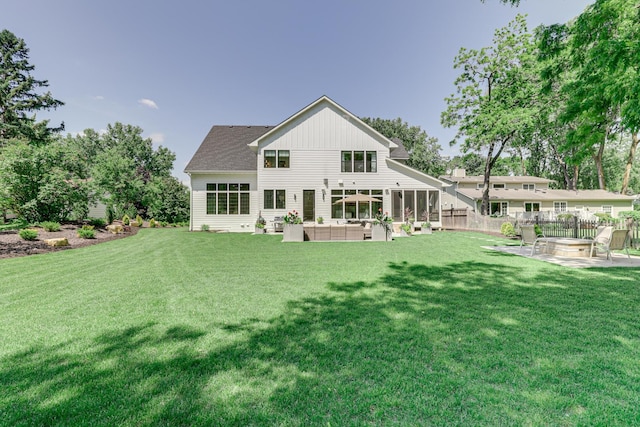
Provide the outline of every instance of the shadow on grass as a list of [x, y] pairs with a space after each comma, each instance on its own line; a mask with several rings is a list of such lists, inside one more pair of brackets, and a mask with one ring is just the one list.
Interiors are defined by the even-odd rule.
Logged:
[[[632, 424], [637, 418], [640, 370], [637, 316], [621, 313], [618, 296], [625, 295], [628, 303], [639, 302], [638, 290], [630, 290], [626, 277], [609, 275], [607, 284], [583, 282], [580, 273], [552, 269], [529, 278], [516, 267], [472, 262], [433, 267], [404, 263], [390, 263], [388, 273], [374, 282], [330, 283], [327, 294], [290, 303], [283, 315], [268, 322], [250, 319], [241, 324], [217, 326], [237, 338], [234, 343], [198, 351], [197, 343], [211, 332], [181, 324], [166, 329], [152, 323], [101, 334], [89, 343], [71, 342], [53, 346], [41, 346], [0, 360], [0, 424], [5, 425], [373, 425], [524, 424]], [[537, 286], [519, 286], [538, 281]]]

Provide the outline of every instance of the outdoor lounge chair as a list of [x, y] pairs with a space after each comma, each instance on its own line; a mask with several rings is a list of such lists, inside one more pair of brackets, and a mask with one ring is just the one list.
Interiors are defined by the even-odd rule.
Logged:
[[613, 226], [606, 226], [604, 227], [599, 227], [596, 235], [593, 239], [593, 241], [591, 245], [590, 256], [597, 255], [598, 250], [602, 251], [607, 253], [607, 259], [609, 256], [609, 249], [608, 249], [611, 239], [613, 231]]
[[531, 253], [532, 257], [535, 253], [536, 247], [540, 248], [546, 244], [545, 242], [540, 240], [540, 238], [544, 238], [544, 235], [538, 235], [535, 230], [535, 225], [520, 225], [521, 233], [521, 242], [520, 249], [521, 253], [524, 245], [532, 245], [532, 249]]
[[592, 255], [595, 248], [596, 256], [598, 251], [606, 252], [607, 259], [613, 262], [613, 258], [611, 254], [611, 250], [625, 250], [628, 258], [630, 258], [628, 247], [629, 233], [627, 229], [613, 230], [611, 227], [611, 233], [607, 236], [602, 236], [599, 240], [597, 235], [592, 244]]

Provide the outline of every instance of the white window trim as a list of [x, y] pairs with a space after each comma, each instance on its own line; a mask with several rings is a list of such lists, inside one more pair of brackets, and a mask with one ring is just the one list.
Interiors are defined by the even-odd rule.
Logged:
[[[522, 189], [528, 191], [535, 191], [536, 189], [536, 185], [533, 183], [523, 183], [522, 185]], [[526, 185], [529, 188], [525, 188]]]
[[[568, 210], [568, 205], [567, 201], [554, 201], [553, 204], [553, 208], [555, 212], [567, 212]], [[559, 209], [555, 206], [558, 204], [564, 204], [564, 209]]]

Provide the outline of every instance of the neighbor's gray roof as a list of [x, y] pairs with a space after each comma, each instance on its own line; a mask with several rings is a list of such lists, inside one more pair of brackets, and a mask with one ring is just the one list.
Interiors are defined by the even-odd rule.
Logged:
[[274, 126], [213, 126], [188, 164], [185, 169], [185, 173], [209, 171], [255, 171], [257, 167], [256, 153], [249, 148], [247, 145], [274, 128]]
[[[490, 183], [506, 183], [504, 184], [513, 183], [550, 183], [554, 181], [550, 179], [532, 176], [492, 176], [490, 178]], [[444, 175], [439, 178], [450, 182], [467, 183], [484, 183], [484, 176], [478, 175], [459, 177], [448, 175]]]
[[[634, 197], [614, 193], [603, 190], [580, 190], [576, 191], [556, 189], [551, 189], [537, 190], [533, 191], [520, 189], [491, 189], [489, 195], [491, 200], [514, 201], [623, 201], [633, 201]], [[481, 200], [483, 191], [482, 189], [460, 189], [459, 187], [458, 192], [472, 199]]]

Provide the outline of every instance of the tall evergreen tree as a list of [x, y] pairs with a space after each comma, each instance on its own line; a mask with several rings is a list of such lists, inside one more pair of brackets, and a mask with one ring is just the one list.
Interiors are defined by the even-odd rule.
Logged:
[[35, 67], [29, 63], [29, 51], [23, 39], [17, 37], [7, 29], [0, 31], [0, 148], [7, 145], [10, 139], [26, 139], [32, 143], [45, 142], [52, 130], [62, 130], [62, 125], [55, 129], [48, 128], [47, 121], [37, 122], [35, 114], [37, 111], [54, 109], [64, 104], [52, 96], [50, 92], [39, 93], [39, 89], [47, 87], [48, 81], [35, 79], [31, 74]]

